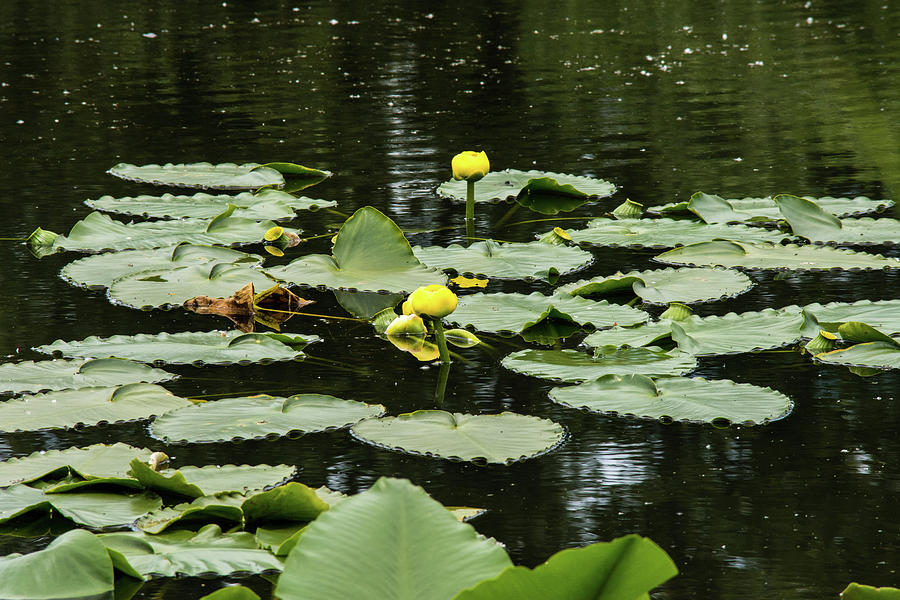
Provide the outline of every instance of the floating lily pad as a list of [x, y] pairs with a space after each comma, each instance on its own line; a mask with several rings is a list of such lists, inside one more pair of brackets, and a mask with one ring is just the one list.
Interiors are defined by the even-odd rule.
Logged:
[[142, 195], [134, 197], [122, 197], [116, 198], [107, 195], [95, 200], [88, 200], [84, 203], [96, 210], [155, 218], [167, 218], [171, 219], [190, 218], [207, 219], [212, 218], [228, 209], [229, 204], [236, 206], [235, 216], [258, 220], [289, 220], [295, 218], [297, 210], [309, 210], [313, 211], [323, 208], [336, 206], [337, 202], [302, 197], [298, 198], [281, 190], [267, 189], [255, 194], [246, 192], [235, 195], [198, 193], [193, 195], [180, 195], [164, 194], [160, 196]]
[[878, 587], [863, 585], [853, 582], [848, 585], [840, 594], [840, 600], [900, 600], [900, 589], [893, 587]]
[[790, 413], [793, 404], [788, 397], [774, 390], [726, 380], [707, 380], [700, 378], [666, 377], [655, 380], [642, 375], [609, 375], [575, 386], [553, 388], [549, 393], [550, 398], [556, 402], [575, 408], [583, 408], [597, 413], [675, 421], [695, 421], [719, 424], [723, 422], [747, 424], [759, 424], [782, 418]]
[[279, 171], [253, 163], [239, 165], [232, 163], [212, 164], [208, 163], [149, 165], [140, 166], [124, 163], [120, 163], [109, 169], [108, 173], [126, 180], [167, 186], [225, 190], [254, 189], [266, 186], [274, 186], [281, 187], [284, 183], [284, 178]]
[[732, 297], [748, 290], [753, 286], [753, 282], [745, 275], [737, 271], [718, 268], [688, 268], [635, 271], [627, 273], [578, 281], [558, 288], [555, 293], [581, 296], [606, 295], [613, 295], [624, 291], [633, 293], [641, 298], [643, 302], [665, 304], [672, 302], [692, 303], [716, 300], [725, 297]]
[[[850, 303], [834, 302], [823, 305], [816, 303], [807, 305], [803, 307], [805, 313], [814, 317], [816, 321], [813, 327], [804, 326], [803, 333], [805, 337], [815, 337], [820, 327], [826, 324], [837, 324], [852, 321], [863, 322], [877, 329], [892, 333], [900, 332], [900, 299], [894, 300], [873, 301], [865, 300]], [[829, 331], [835, 328], [829, 326]]]
[[605, 301], [597, 302], [578, 297], [560, 296], [546, 296], [537, 292], [528, 295], [513, 293], [479, 293], [461, 296], [456, 310], [445, 319], [463, 326], [470, 326], [480, 331], [497, 332], [520, 332], [547, 319], [558, 319], [599, 328], [620, 324], [632, 325], [646, 321], [650, 316], [645, 312], [623, 305], [611, 304]]
[[557, 275], [567, 274], [583, 268], [593, 262], [593, 254], [575, 247], [554, 245], [538, 241], [529, 243], [504, 243], [487, 240], [466, 246], [453, 244], [445, 248], [438, 246], [423, 247], [417, 246], [412, 249], [416, 257], [427, 266], [447, 270], [452, 270], [456, 273], [498, 279], [541, 279], [546, 280]]
[[900, 339], [892, 337], [865, 323], [855, 322], [848, 322], [840, 325], [837, 330], [845, 340], [862, 342], [849, 347], [816, 354], [814, 358], [818, 361], [833, 364], [838, 364], [856, 367], [865, 367], [877, 369], [900, 369]]
[[113, 302], [137, 308], [147, 308], [181, 306], [185, 301], [200, 295], [216, 298], [228, 297], [248, 283], [263, 289], [273, 286], [274, 282], [261, 271], [246, 266], [227, 263], [216, 263], [212, 265], [191, 266], [157, 269], [137, 272], [117, 278], [110, 285], [107, 295]]
[[224, 331], [142, 334], [128, 336], [120, 335], [103, 338], [92, 336], [80, 341], [68, 342], [61, 340], [34, 348], [40, 352], [71, 357], [99, 358], [116, 357], [151, 363], [180, 364], [233, 364], [301, 359], [304, 355], [299, 348], [321, 339], [316, 335], [245, 333], [232, 330]]
[[[759, 221], [777, 221], [783, 217], [772, 197], [759, 198], [725, 199], [718, 196], [697, 192], [692, 196], [691, 201], [649, 207], [647, 212], [663, 214], [696, 214], [709, 223], [715, 222], [738, 221], [744, 222]], [[852, 198], [840, 197], [819, 197], [804, 196], [804, 198], [815, 202], [822, 208], [840, 218], [863, 215], [874, 212], [881, 212], [895, 204], [892, 200], [875, 200], [862, 196]], [[721, 202], [727, 203], [729, 209], [718, 215], [717, 211], [709, 211], [707, 207], [722, 208]], [[695, 198], [701, 198], [695, 203]]]
[[97, 359], [95, 360], [53, 360], [33, 362], [8, 363], [0, 365], [0, 392], [17, 394], [25, 392], [33, 392], [103, 386], [111, 386], [129, 383], [157, 383], [175, 379], [177, 375], [139, 363], [120, 359]]
[[584, 344], [592, 347], [613, 346], [630, 346], [635, 347], [657, 345], [671, 338], [671, 322], [666, 318], [659, 321], [649, 322], [630, 327], [617, 326], [592, 333], [584, 339]]
[[219, 246], [198, 245], [184, 243], [174, 247], [145, 250], [132, 250], [94, 255], [76, 260], [63, 267], [59, 275], [70, 283], [91, 288], [108, 287], [114, 279], [138, 272], [153, 269], [171, 268], [216, 263], [232, 263], [247, 266], [261, 265], [262, 257]]
[[676, 351], [668, 353], [654, 347], [644, 348], [612, 348], [606, 347], [599, 349], [592, 354], [570, 350], [539, 350], [529, 349], [515, 352], [505, 357], [501, 362], [503, 366], [515, 372], [542, 378], [570, 382], [579, 382], [591, 380], [610, 374], [624, 375], [637, 374], [656, 376], [673, 376], [684, 375], [697, 367], [696, 360], [688, 354]]
[[150, 456], [152, 451], [118, 442], [110, 445], [96, 444], [82, 448], [74, 447], [62, 450], [37, 451], [27, 456], [9, 459], [0, 463], [0, 487], [8, 486], [17, 483], [28, 483], [51, 475], [62, 476], [69, 472], [86, 479], [117, 477], [125, 477], [130, 469], [130, 461], [135, 458], [145, 462]]
[[298, 394], [286, 398], [274, 397], [265, 395], [223, 399], [199, 405], [192, 406], [155, 421], [152, 427], [152, 434], [168, 442], [214, 442], [239, 439], [257, 439], [288, 435], [296, 432], [307, 433], [345, 427], [365, 418], [382, 415], [386, 407], [319, 394]]
[[116, 564], [123, 560], [142, 576], [161, 576], [165, 577], [214, 575], [223, 576], [235, 573], [260, 573], [281, 571], [282, 562], [269, 552], [258, 548], [254, 536], [248, 533], [223, 533], [217, 525], [212, 524], [204, 527], [197, 532], [183, 530], [167, 532], [156, 535], [149, 535], [142, 532], [119, 532], [100, 535], [100, 539], [111, 553]]
[[284, 572], [279, 578], [274, 595], [285, 600], [307, 597], [313, 589], [317, 600], [378, 600], [388, 598], [395, 600], [452, 599], [463, 590], [483, 580], [495, 577], [512, 564], [502, 546], [481, 536], [469, 525], [459, 522], [439, 503], [428, 496], [425, 491], [405, 480], [380, 478], [369, 490], [351, 497], [319, 516], [304, 532], [286, 560]]
[[[576, 197], [600, 198], [612, 195], [616, 189], [614, 184], [601, 179], [534, 170], [522, 171], [508, 168], [507, 170], [490, 172], [475, 184], [475, 203], [496, 202], [515, 198], [532, 180], [548, 178], [556, 182], [552, 186], [547, 183], [541, 182], [532, 185], [545, 192], [551, 190], [560, 195], [567, 194]], [[438, 186], [437, 193], [443, 197], [465, 201], [466, 197], [467, 181], [450, 180]]]
[[200, 523], [205, 525], [210, 523], [242, 525], [244, 514], [240, 507], [245, 498], [241, 493], [221, 493], [213, 495], [202, 496], [189, 502], [164, 507], [146, 514], [135, 522], [135, 527], [147, 533], [158, 534], [176, 524], [188, 528], [193, 524]]
[[774, 200], [794, 234], [816, 243], [866, 245], [892, 244], [900, 241], [900, 220], [888, 218], [878, 218], [839, 219], [808, 199], [784, 194], [776, 196]]
[[46, 512], [52, 509], [64, 517], [79, 525], [96, 529], [129, 525], [142, 516], [161, 507], [162, 501], [156, 494], [145, 492], [129, 494], [97, 492], [86, 492], [46, 494], [38, 489], [21, 484], [0, 490], [0, 523], [4, 523], [14, 518], [21, 518], [34, 511]]
[[788, 237], [783, 233], [762, 228], [742, 225], [707, 224], [691, 221], [664, 218], [656, 219], [620, 219], [598, 218], [588, 223], [585, 229], [565, 231], [575, 243], [597, 246], [663, 248], [672, 247], [721, 238], [740, 241], [757, 243], [770, 242], [776, 243]]
[[652, 259], [660, 263], [678, 265], [735, 267], [751, 269], [800, 270], [830, 270], [835, 269], [858, 270], [872, 270], [890, 268], [900, 268], [900, 259], [873, 254], [829, 247], [764, 244], [758, 245], [725, 240], [696, 243], [662, 253]]
[[564, 437], [564, 429], [558, 424], [545, 419], [508, 412], [491, 415], [477, 415], [454, 413], [438, 410], [422, 410], [397, 416], [362, 420], [350, 430], [356, 438], [375, 445], [414, 454], [422, 454], [435, 457], [483, 463], [507, 464], [546, 453], [561, 443]]
[[310, 255], [299, 258], [286, 265], [264, 270], [271, 276], [280, 280], [303, 285], [362, 291], [410, 292], [421, 286], [447, 283], [447, 277], [438, 270], [427, 267], [418, 261], [402, 232], [393, 221], [375, 208], [368, 206], [360, 209], [345, 222], [335, 238], [332, 255]]
[[287, 465], [225, 465], [221, 466], [209, 465], [203, 467], [187, 466], [177, 469], [163, 469], [157, 472], [140, 459], [132, 459], [129, 474], [136, 478], [148, 489], [166, 493], [174, 493], [194, 498], [216, 494], [235, 492], [242, 493], [280, 484], [293, 475], [295, 467]]

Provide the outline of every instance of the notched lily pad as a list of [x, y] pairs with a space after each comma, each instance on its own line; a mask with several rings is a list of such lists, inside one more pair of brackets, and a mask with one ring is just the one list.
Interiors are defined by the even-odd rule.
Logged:
[[284, 183], [284, 178], [278, 170], [262, 166], [257, 163], [247, 163], [240, 165], [232, 163], [223, 163], [214, 165], [210, 163], [172, 164], [159, 165], [153, 164], [139, 166], [126, 163], [120, 163], [108, 170], [109, 174], [126, 180], [167, 186], [227, 190], [254, 189], [266, 186], [274, 186], [281, 187]]
[[422, 410], [397, 416], [362, 420], [350, 430], [356, 438], [375, 445], [414, 454], [481, 463], [505, 464], [534, 457], [550, 451], [563, 441], [565, 432], [561, 425], [545, 419], [508, 412], [492, 415], [477, 415], [454, 413], [438, 410]]
[[[604, 180], [586, 177], [534, 170], [524, 171], [509, 169], [502, 171], [493, 171], [477, 182], [475, 188], [475, 203], [513, 200], [523, 192], [533, 191], [537, 193], [548, 194], [578, 198], [599, 198], [612, 195], [616, 189], [615, 185]], [[451, 199], [465, 201], [466, 197], [467, 181], [450, 180], [441, 184], [436, 190], [440, 196]]]
[[784, 233], [769, 230], [759, 227], [750, 227], [743, 225], [706, 224], [694, 221], [678, 220], [665, 218], [655, 219], [620, 219], [598, 218], [588, 223], [585, 229], [565, 231], [575, 243], [598, 246], [661, 248], [673, 247], [722, 238], [746, 242], [761, 243], [769, 242], [776, 243], [788, 238]]
[[25, 361], [18, 363], [8, 363], [0, 365], [0, 393], [9, 393], [13, 394], [103, 386], [112, 386], [130, 383], [158, 383], [175, 379], [177, 375], [139, 363], [120, 359], [96, 359], [94, 360], [69, 360]]
[[162, 493], [172, 493], [194, 498], [216, 494], [236, 492], [241, 493], [279, 485], [294, 474], [296, 467], [288, 465], [209, 465], [201, 467], [185, 466], [178, 469], [165, 469], [157, 471], [139, 459], [132, 459], [129, 474], [140, 481], [146, 488]]
[[774, 390], [726, 380], [707, 380], [700, 378], [666, 377], [655, 380], [642, 375], [607, 375], [598, 379], [575, 386], [553, 388], [549, 393], [551, 400], [567, 406], [615, 416], [630, 416], [670, 421], [706, 422], [718, 425], [732, 423], [751, 425], [764, 423], [782, 418], [790, 414], [793, 404], [788, 397]]
[[677, 376], [686, 374], [697, 367], [696, 359], [685, 353], [677, 351], [667, 352], [655, 347], [641, 348], [616, 348], [607, 346], [598, 349], [592, 354], [571, 350], [540, 350], [528, 349], [509, 354], [500, 362], [503, 366], [515, 372], [547, 379], [570, 382], [579, 382], [593, 380], [608, 374], [625, 375], [637, 374], [657, 376]]

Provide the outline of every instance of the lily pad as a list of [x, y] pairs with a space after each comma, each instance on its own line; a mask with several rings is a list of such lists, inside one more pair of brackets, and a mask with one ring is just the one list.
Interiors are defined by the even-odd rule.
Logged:
[[717, 240], [692, 244], [665, 252], [652, 259], [657, 262], [676, 265], [733, 267], [751, 269], [796, 270], [808, 271], [841, 269], [852, 270], [871, 270], [891, 268], [900, 268], [900, 258], [887, 258], [881, 255], [829, 247], [764, 244], [758, 245], [725, 240]]
[[301, 359], [304, 355], [299, 348], [319, 340], [319, 336], [294, 334], [288, 335], [248, 333], [232, 330], [228, 331], [193, 332], [149, 334], [120, 335], [103, 338], [92, 336], [80, 341], [68, 342], [61, 340], [34, 348], [40, 352], [71, 357], [98, 358], [117, 357], [152, 363], [179, 364], [237, 364]]
[[777, 243], [787, 238], [786, 234], [759, 227], [750, 227], [743, 225], [705, 224], [699, 222], [664, 218], [654, 219], [620, 219], [598, 218], [588, 223], [586, 229], [574, 230], [565, 230], [574, 242], [596, 246], [625, 247], [666, 248], [722, 238], [744, 242], [763, 243], [768, 242]]
[[103, 386], [112, 386], [129, 383], [157, 383], [176, 379], [177, 375], [139, 363], [120, 359], [97, 359], [93, 360], [71, 360], [25, 361], [18, 363], [7, 363], [0, 365], [0, 392], [17, 394], [25, 392], [33, 392]]
[[754, 284], [747, 276], [737, 271], [719, 268], [685, 268], [675, 269], [670, 268], [658, 270], [634, 271], [579, 281], [557, 288], [556, 294], [566, 294], [576, 296], [613, 295], [624, 291], [639, 296], [644, 303], [666, 304], [672, 302], [689, 303], [711, 301], [726, 297], [733, 297], [750, 289]]
[[416, 257], [424, 264], [430, 267], [454, 271], [459, 274], [472, 275], [496, 279], [540, 279], [547, 280], [555, 276], [567, 274], [581, 269], [593, 262], [593, 255], [576, 247], [554, 245], [538, 241], [529, 243], [505, 243], [488, 240], [465, 246], [453, 244], [446, 248], [438, 246], [423, 247], [417, 246], [412, 249]]
[[187, 466], [177, 469], [165, 469], [156, 471], [139, 459], [133, 459], [130, 464], [131, 469], [129, 474], [139, 480], [146, 488], [165, 493], [174, 493], [193, 498], [216, 494], [235, 492], [242, 493], [280, 484], [293, 475], [296, 467], [288, 465], [225, 465], [221, 466], [209, 465], [203, 467]]
[[108, 170], [109, 174], [126, 180], [167, 186], [225, 190], [254, 189], [266, 186], [274, 186], [281, 187], [284, 183], [284, 178], [279, 171], [252, 162], [239, 165], [232, 163], [213, 164], [207, 163], [151, 165], [138, 166], [126, 163], [120, 163]]
[[45, 512], [51, 509], [75, 523], [87, 527], [97, 529], [130, 525], [142, 516], [161, 507], [162, 501], [155, 493], [143, 492], [130, 494], [99, 492], [86, 492], [46, 494], [40, 490], [21, 484], [0, 490], [0, 523], [4, 523], [14, 518], [21, 518], [33, 511]]
[[230, 263], [253, 267], [262, 263], [262, 257], [223, 247], [183, 243], [173, 247], [144, 250], [132, 250], [94, 255], [75, 260], [64, 267], [59, 273], [62, 278], [72, 284], [92, 288], [108, 287], [114, 279], [138, 272], [153, 269], [170, 268], [218, 263]]
[[254, 536], [249, 533], [223, 533], [217, 525], [209, 524], [196, 532], [184, 530], [167, 532], [156, 535], [149, 535], [142, 532], [119, 532], [99, 535], [100, 539], [113, 556], [114, 563], [125, 562], [133, 569], [146, 577], [153, 575], [165, 577], [214, 575], [223, 576], [239, 573], [260, 573], [281, 571], [282, 562], [268, 551], [258, 549]]
[[893, 587], [878, 587], [863, 585], [853, 582], [848, 585], [840, 594], [840, 600], [900, 600], [900, 589]]
[[[648, 207], [648, 212], [658, 214], [688, 214], [693, 213], [710, 223], [720, 222], [723, 217], [729, 221], [751, 222], [756, 221], [777, 221], [783, 217], [772, 197], [759, 198], [753, 197], [738, 199], [725, 199], [718, 196], [697, 192], [692, 196], [691, 201]], [[892, 200], [875, 200], [862, 196], [852, 198], [842, 197], [818, 197], [804, 196], [804, 198], [815, 202], [822, 208], [840, 218], [863, 215], [868, 213], [881, 212], [895, 205]], [[721, 207], [721, 202], [727, 203], [729, 209], [720, 215], [703, 209], [708, 205], [717, 208]], [[702, 205], [692, 201], [698, 197], [705, 201], [709, 197], [713, 200]]]
[[99, 212], [93, 212], [74, 225], [67, 236], [57, 235], [40, 229], [41, 235], [32, 234], [28, 241], [29, 247], [38, 257], [64, 250], [74, 250], [86, 252], [99, 252], [109, 250], [150, 249], [173, 246], [179, 243], [233, 245], [254, 243], [262, 240], [265, 232], [276, 225], [273, 221], [260, 221], [232, 215], [234, 208], [229, 209], [213, 219], [188, 219], [173, 221], [149, 221], [125, 224]]
[[0, 487], [8, 486], [17, 483], [26, 483], [52, 475], [62, 476], [69, 472], [86, 479], [126, 476], [130, 468], [129, 462], [135, 458], [145, 462], [150, 456], [152, 451], [118, 442], [113, 444], [96, 444], [82, 448], [76, 447], [60, 450], [37, 451], [27, 456], [9, 459], [0, 463]]
[[515, 372], [542, 378], [568, 382], [579, 382], [592, 380], [610, 374], [624, 375], [637, 374], [657, 376], [676, 376], [685, 374], [696, 368], [697, 362], [691, 355], [676, 351], [668, 353], [658, 348], [618, 348], [604, 347], [591, 354], [570, 350], [540, 350], [528, 349], [509, 354], [500, 362], [503, 366]]
[[397, 416], [362, 420], [351, 429], [355, 438], [375, 445], [413, 454], [481, 463], [508, 464], [547, 453], [563, 441], [565, 433], [561, 425], [545, 419], [509, 412], [490, 415], [477, 415], [454, 413], [438, 410], [421, 410]]
[[243, 512], [240, 506], [245, 498], [241, 493], [221, 493], [196, 498], [189, 502], [164, 507], [146, 514], [136, 521], [135, 527], [145, 533], [158, 534], [175, 525], [186, 528], [199, 523], [203, 525], [211, 523], [239, 526], [243, 525]]
[[198, 193], [193, 195], [180, 195], [164, 194], [160, 196], [142, 195], [134, 197], [120, 197], [104, 196], [98, 199], [84, 201], [92, 209], [129, 215], [135, 215], [153, 218], [174, 219], [191, 218], [210, 219], [228, 209], [229, 203], [237, 208], [235, 215], [256, 220], [289, 220], [294, 218], [299, 210], [314, 210], [336, 206], [337, 202], [302, 197], [298, 198], [289, 193], [273, 189], [267, 189], [255, 194], [247, 192], [234, 195]]
[[141, 383], [134, 383], [116, 387], [95, 387], [53, 392], [15, 398], [0, 404], [0, 431], [31, 431], [54, 428], [71, 428], [81, 425], [93, 425], [146, 419], [190, 404], [190, 402], [177, 396], [157, 385]]
[[[535, 191], [547, 192], [551, 191], [556, 194], [577, 197], [599, 198], [609, 196], [615, 193], [616, 187], [611, 183], [601, 179], [534, 170], [522, 171], [508, 168], [507, 170], [490, 172], [475, 184], [475, 203], [494, 202], [507, 200], [517, 197], [532, 180], [549, 178], [553, 181], [552, 185], [547, 182], [539, 182], [531, 184]], [[436, 190], [440, 196], [451, 199], [465, 201], [466, 197], [467, 181], [450, 180], [441, 184]]]
[[857, 367], [867, 367], [877, 369], [900, 369], [900, 340], [894, 339], [885, 336], [891, 341], [872, 341], [855, 344], [849, 347], [816, 354], [813, 358], [819, 362]]
[[803, 334], [807, 337], [815, 337], [819, 329], [827, 325], [829, 330], [834, 330], [837, 324], [853, 321], [863, 322], [877, 329], [892, 333], [900, 332], [900, 299], [894, 300], [873, 301], [864, 300], [851, 303], [835, 302], [823, 305], [816, 303], [803, 306], [803, 310], [807, 317], [811, 316], [815, 318], [816, 322], [812, 328], [808, 324], [804, 324]]
[[111, 301], [136, 308], [151, 308], [180, 306], [187, 300], [201, 295], [216, 298], [231, 296], [237, 290], [249, 283], [263, 289], [273, 286], [274, 282], [261, 271], [244, 266], [227, 263], [216, 263], [212, 265], [192, 266], [157, 269], [137, 272], [117, 278], [111, 283], [107, 294]]
[[283, 266], [266, 269], [267, 273], [276, 279], [302, 285], [361, 291], [411, 292], [421, 286], [447, 283], [447, 277], [438, 270], [427, 267], [418, 261], [402, 232], [393, 221], [375, 208], [368, 206], [357, 210], [343, 225], [335, 238], [332, 255], [310, 255], [299, 258]]
[[599, 328], [620, 324], [632, 325], [646, 321], [650, 316], [645, 312], [623, 305], [611, 304], [606, 301], [597, 302], [578, 297], [562, 296], [546, 296], [537, 292], [527, 295], [516, 293], [479, 293], [461, 296], [456, 310], [445, 319], [463, 326], [470, 326], [480, 331], [497, 332], [520, 332], [547, 319], [558, 319]]
[[777, 195], [774, 200], [794, 234], [815, 243], [832, 244], [873, 245], [900, 243], [900, 220], [888, 218], [871, 219], [867, 217], [855, 219], [839, 219], [810, 200], [790, 195]]
[[615, 416], [631, 416], [669, 421], [688, 421], [720, 424], [724, 423], [759, 424], [783, 418], [792, 410], [793, 403], [788, 397], [774, 390], [726, 380], [707, 380], [700, 378], [666, 377], [655, 380], [642, 375], [609, 375], [575, 386], [553, 388], [549, 393], [551, 400], [567, 406]]
[[258, 439], [329, 430], [348, 426], [362, 419], [383, 414], [386, 407], [319, 394], [298, 394], [286, 398], [274, 397], [266, 395], [223, 399], [199, 405], [192, 406], [155, 421], [152, 427], [152, 435], [168, 442], [215, 442], [240, 439]]
[[319, 516], [304, 532], [287, 558], [274, 595], [284, 600], [297, 600], [308, 597], [313, 589], [317, 600], [380, 600], [386, 598], [397, 600], [451, 599], [463, 590], [483, 580], [492, 578], [513, 565], [502, 546], [479, 535], [470, 525], [458, 522], [441, 504], [429, 497], [423, 489], [403, 480], [381, 478], [369, 490], [351, 497]]

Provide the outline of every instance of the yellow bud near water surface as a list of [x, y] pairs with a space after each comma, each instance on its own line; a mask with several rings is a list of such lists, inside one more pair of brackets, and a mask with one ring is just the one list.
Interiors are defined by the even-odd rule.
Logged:
[[445, 286], [437, 284], [433, 284], [427, 286], [421, 287], [414, 291], [408, 298], [408, 303], [413, 313], [420, 315], [425, 315], [436, 318], [441, 318], [450, 314], [456, 309], [458, 302], [457, 296]]
[[486, 152], [464, 151], [453, 157], [451, 164], [453, 177], [456, 180], [477, 181], [486, 176], [490, 169], [490, 165]]
[[415, 314], [397, 316], [388, 326], [384, 333], [388, 336], [424, 336], [427, 332], [426, 327], [422, 318]]

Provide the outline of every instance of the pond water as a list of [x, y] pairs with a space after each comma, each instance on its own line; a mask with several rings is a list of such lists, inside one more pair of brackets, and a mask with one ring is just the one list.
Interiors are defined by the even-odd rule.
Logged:
[[[0, 175], [0, 238], [23, 238], [39, 226], [62, 234], [89, 212], [84, 199], [155, 192], [104, 174], [115, 163], [290, 161], [335, 172], [332, 178], [304, 193], [339, 203], [337, 210], [303, 214], [293, 224], [308, 234], [329, 233], [359, 206], [375, 205], [406, 230], [413, 245], [447, 244], [464, 238], [463, 207], [439, 199], [432, 190], [449, 178], [450, 157], [463, 149], [486, 149], [494, 168], [538, 169], [604, 178], [619, 186], [615, 196], [558, 216], [585, 219], [630, 199], [648, 205], [687, 199], [698, 190], [733, 198], [781, 193], [898, 199], [900, 188], [900, 12], [889, 3], [795, 2], [581, 2], [499, 1], [486, 8], [418, 2], [366, 3], [123, 3], [61, 1], [54, 3], [0, 2], [0, 133], [5, 159]], [[656, 591], [653, 598], [834, 598], [848, 582], [899, 585], [900, 523], [892, 506], [900, 493], [900, 375], [895, 371], [866, 379], [788, 350], [703, 359], [696, 374], [773, 387], [796, 402], [792, 415], [768, 426], [724, 428], [607, 418], [554, 405], [546, 396], [553, 383], [505, 371], [498, 360], [510, 351], [530, 346], [520, 338], [484, 337], [494, 349], [463, 349], [450, 374], [444, 409], [487, 414], [507, 410], [554, 419], [567, 428], [566, 443], [545, 456], [509, 466], [484, 467], [394, 453], [355, 442], [345, 430], [276, 441], [165, 446], [140, 424], [0, 435], [0, 458], [116, 440], [169, 452], [177, 465], [288, 463], [298, 465], [298, 481], [351, 494], [369, 488], [380, 475], [408, 478], [445, 504], [485, 507], [473, 526], [504, 543], [516, 564], [536, 565], [556, 551], [636, 532], [650, 537], [672, 556], [681, 573]], [[323, 337], [304, 362], [235, 367], [171, 368], [183, 377], [167, 388], [191, 397], [316, 392], [386, 405], [391, 414], [432, 407], [438, 370], [388, 346], [365, 324], [297, 316], [284, 329]], [[85, 336], [228, 329], [227, 320], [176, 311], [138, 311], [110, 304], [102, 292], [73, 288], [56, 276], [74, 252], [35, 259], [21, 242], [5, 241], [3, 249], [0, 351], [6, 361], [43, 359], [31, 347]], [[756, 288], [734, 299], [695, 306], [698, 315], [721, 314], [796, 304], [899, 298], [900, 272], [822, 272], [785, 274], [751, 271]], [[505, 204], [477, 207], [477, 235], [527, 242], [556, 225], [579, 226], [586, 221], [557, 221]], [[594, 248], [591, 268], [560, 281], [653, 266], [654, 251]], [[198, 597], [222, 582], [194, 580], [148, 582], [137, 597]], [[329, 291], [304, 290], [317, 314], [346, 315]], [[50, 540], [0, 537], [0, 552], [31, 551]], [[491, 282], [489, 291], [549, 291], [545, 283]], [[328, 237], [303, 245], [302, 252], [329, 252]], [[244, 581], [266, 595], [270, 584], [253, 577]], [[561, 345], [574, 348], [583, 336], [573, 336]], [[894, 246], [872, 250], [898, 257]]]

